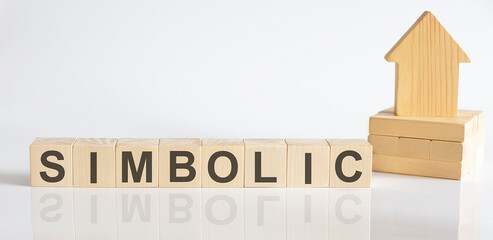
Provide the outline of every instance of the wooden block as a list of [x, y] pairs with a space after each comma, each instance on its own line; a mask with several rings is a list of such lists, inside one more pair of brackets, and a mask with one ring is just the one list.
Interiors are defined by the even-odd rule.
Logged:
[[368, 140], [373, 146], [373, 152], [379, 154], [401, 156], [414, 157], [429, 158], [430, 152], [430, 140], [421, 139], [405, 138], [401, 138], [392, 136], [368, 135]]
[[372, 160], [372, 145], [365, 140], [357, 139], [343, 140], [345, 139], [327, 139], [330, 146], [330, 156], [329, 177], [330, 187], [370, 187], [371, 180]]
[[466, 141], [476, 135], [474, 131], [474, 121], [477, 117], [477, 115], [473, 115], [469, 112], [460, 110], [458, 116], [454, 117], [409, 117], [397, 116], [387, 110], [370, 117], [369, 124], [369, 129], [370, 135], [378, 135], [402, 137], [435, 140], [462, 142]]
[[458, 161], [447, 161], [427, 159], [394, 156], [378, 154], [373, 154], [373, 171], [396, 173], [402, 174], [431, 177], [451, 179], [461, 179], [462, 166], [462, 162]]
[[392, 155], [398, 155], [398, 146], [399, 138], [394, 136], [371, 135], [370, 135], [368, 137], [368, 141], [373, 147], [373, 153], [385, 154]]
[[287, 187], [329, 187], [329, 170], [330, 148], [325, 139], [286, 139], [287, 147]]
[[115, 155], [115, 146], [118, 139], [106, 138], [79, 138], [75, 143], [73, 149], [73, 169], [74, 187], [115, 187], [115, 164], [116, 160]]
[[462, 143], [452, 142], [433, 140], [430, 145], [430, 158], [436, 160], [459, 161], [463, 161], [467, 159], [476, 159], [477, 150], [484, 145], [484, 133], [472, 139]]
[[197, 138], [161, 138], [159, 145], [159, 187], [201, 187], [201, 141]]
[[30, 146], [30, 164], [31, 186], [73, 186], [72, 169], [72, 148], [76, 138], [36, 138]]
[[287, 154], [287, 147], [285, 141], [282, 139], [244, 139], [245, 149], [245, 187], [286, 187], [286, 176]]
[[471, 61], [466, 54], [454, 40], [431, 12], [426, 11], [421, 16], [385, 56], [387, 61], [396, 63], [395, 103], [396, 107], [396, 115], [401, 116], [435, 116], [440, 117], [457, 115], [458, 93], [459, 63], [467, 63]]
[[430, 140], [423, 139], [405, 138], [399, 138], [398, 143], [398, 156], [403, 156], [421, 158], [429, 158], [430, 156]]
[[202, 159], [201, 164], [202, 171], [201, 175], [202, 179], [202, 187], [218, 187], [223, 188], [227, 187], [234, 188], [242, 188], [244, 185], [244, 144], [242, 139], [202, 139]]
[[124, 138], [118, 140], [116, 147], [116, 187], [158, 187], [158, 151], [159, 139], [139, 138]]

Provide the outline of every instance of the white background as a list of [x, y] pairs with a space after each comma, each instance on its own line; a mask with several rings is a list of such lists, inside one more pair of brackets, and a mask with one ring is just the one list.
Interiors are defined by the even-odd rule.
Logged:
[[[473, 61], [460, 66], [459, 108], [487, 111], [486, 128], [492, 124], [488, 115], [493, 109], [491, 94], [491, 69], [493, 65], [493, 2], [486, 1], [177, 1], [0, 1], [0, 151], [0, 181], [5, 191], [0, 192], [0, 226], [24, 229], [22, 237], [30, 238], [29, 188], [25, 186], [29, 178], [28, 146], [35, 137], [192, 137], [285, 138], [289, 137], [312, 138], [366, 138], [368, 133], [368, 116], [393, 105], [394, 94], [394, 63], [385, 62], [383, 56], [425, 10], [431, 10]], [[487, 203], [493, 200], [491, 179], [486, 179], [483, 187], [480, 235], [484, 238], [492, 235], [493, 211]], [[487, 131], [485, 172], [490, 171], [489, 135]], [[387, 175], [375, 174], [374, 189], [378, 189]], [[439, 185], [442, 180], [428, 179], [416, 181], [426, 184], [430, 181]]]

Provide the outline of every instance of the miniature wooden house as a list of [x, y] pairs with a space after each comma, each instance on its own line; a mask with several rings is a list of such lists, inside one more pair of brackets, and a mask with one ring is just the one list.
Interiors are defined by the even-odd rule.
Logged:
[[420, 17], [384, 57], [388, 62], [396, 62], [395, 114], [399, 116], [435, 116], [439, 117], [450, 116], [456, 116], [458, 108], [458, 71], [459, 63], [470, 62], [470, 59], [435, 17], [431, 12], [426, 11]]

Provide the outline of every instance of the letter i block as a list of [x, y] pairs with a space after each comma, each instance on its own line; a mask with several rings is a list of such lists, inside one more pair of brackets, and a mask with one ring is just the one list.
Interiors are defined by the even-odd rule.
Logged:
[[203, 139], [202, 142], [202, 187], [235, 188], [242, 188], [244, 185], [244, 145], [242, 139]]
[[288, 148], [287, 167], [287, 187], [301, 187], [305, 188], [310, 187], [329, 187], [329, 159], [330, 147], [325, 139], [285, 139]]
[[115, 187], [115, 146], [118, 139], [106, 138], [78, 138], [74, 145], [73, 152], [73, 164], [74, 186], [77, 187]]
[[31, 186], [73, 186], [72, 171], [72, 148], [76, 138], [36, 138], [30, 146], [30, 164]]
[[201, 141], [197, 138], [161, 138], [159, 145], [159, 187], [192, 187], [201, 188]]
[[370, 187], [372, 168], [372, 145], [365, 140], [357, 139], [346, 140], [342, 139], [335, 139], [333, 140], [329, 139], [328, 142], [330, 146], [330, 164], [329, 169], [330, 183], [330, 187], [339, 187], [348, 188], [353, 187], [355, 188]]
[[245, 147], [245, 187], [286, 187], [286, 183], [287, 147], [285, 141], [282, 139], [244, 139]]
[[116, 187], [158, 187], [158, 151], [159, 139], [133, 138], [126, 138], [122, 139], [119, 139], [116, 146]]

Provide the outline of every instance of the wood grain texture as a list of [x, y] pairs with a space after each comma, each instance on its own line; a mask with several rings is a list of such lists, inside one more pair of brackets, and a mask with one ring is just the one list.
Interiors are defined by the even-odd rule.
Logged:
[[394, 173], [430, 177], [452, 179], [460, 179], [462, 171], [462, 162], [458, 161], [447, 161], [426, 159], [405, 157], [377, 154], [373, 154], [373, 171]]
[[[161, 138], [159, 145], [159, 187], [194, 187], [201, 188], [201, 140], [197, 138]], [[171, 181], [171, 152], [189, 152], [194, 159], [189, 159], [188, 156], [181, 154], [176, 157], [176, 163], [183, 164], [193, 161], [189, 166], [193, 168], [194, 170], [189, 170], [183, 167], [183, 166], [176, 169], [176, 177], [182, 177], [192, 176], [192, 171], [195, 176], [192, 180], [184, 178], [185, 182], [175, 181], [177, 180]]]
[[245, 151], [245, 187], [286, 187], [287, 151], [287, 147], [285, 141], [282, 139], [244, 139]]
[[459, 63], [470, 62], [470, 59], [435, 17], [431, 12], [426, 11], [420, 17], [404, 35], [384, 57], [387, 61], [396, 63], [395, 112], [397, 116], [457, 116], [458, 91]]
[[370, 135], [378, 135], [402, 137], [415, 138], [433, 140], [441, 140], [446, 141], [463, 142], [476, 136], [478, 132], [473, 129], [479, 129], [479, 124], [478, 117], [483, 113], [479, 111], [462, 111], [461, 109], [456, 117], [415, 117], [397, 116], [389, 110], [385, 110], [375, 115], [371, 116], [369, 122], [369, 129]]
[[369, 135], [368, 137], [368, 141], [373, 147], [373, 153], [385, 154], [390, 155], [398, 155], [398, 147], [399, 137], [392, 136], [374, 135]]
[[[30, 166], [31, 186], [35, 186], [66, 187], [73, 186], [72, 169], [72, 151], [73, 145], [76, 140], [75, 138], [36, 138], [30, 146]], [[45, 158], [49, 163], [55, 163], [64, 169], [60, 171], [47, 167], [42, 164], [42, 158], [44, 154]], [[52, 179], [54, 180], [45, 181], [41, 175], [45, 175], [45, 179]], [[47, 153], [53, 153], [57, 153], [56, 155]], [[56, 179], [57, 175], [60, 179]]]
[[[75, 143], [73, 149], [73, 169], [74, 187], [115, 187], [116, 176], [115, 178], [116, 168], [115, 164], [116, 160], [115, 153], [115, 148], [117, 139], [111, 138], [79, 138]], [[91, 175], [91, 161], [96, 161], [94, 176]], [[91, 160], [91, 155], [95, 154], [93, 160]]]
[[431, 141], [426, 139], [403, 138], [399, 138], [398, 145], [398, 155], [401, 156], [411, 157], [422, 158], [429, 158], [430, 156], [430, 145]]
[[[244, 144], [242, 139], [202, 139], [202, 159], [201, 163], [202, 167], [202, 187], [211, 188], [209, 187], [228, 188], [240, 188], [244, 187]], [[237, 173], [231, 181], [223, 182], [219, 182], [214, 180], [209, 173], [208, 168], [211, 157], [218, 152], [228, 152], [233, 156], [237, 163]], [[230, 160], [225, 156], [221, 156], [216, 159], [215, 164], [211, 164], [215, 170], [215, 173], [221, 178], [227, 178], [232, 172], [232, 165]]]
[[[330, 147], [325, 139], [285, 139], [287, 146], [287, 187], [301, 187], [305, 188], [316, 187], [329, 187], [329, 171]], [[306, 161], [307, 154], [309, 154], [309, 159], [311, 163], [308, 170], [307, 168]], [[307, 171], [311, 173], [311, 178], [307, 178]]]
[[[116, 146], [116, 187], [158, 187], [158, 151], [159, 139], [155, 138], [123, 138], [118, 140]], [[134, 179], [134, 175], [132, 172], [131, 158], [128, 162], [128, 171], [124, 172], [123, 163], [124, 159], [123, 156], [124, 152], [130, 152], [133, 159], [135, 170], [139, 170], [139, 166], [142, 165], [142, 176], [138, 179]], [[128, 173], [128, 181], [125, 183], [123, 176]], [[149, 158], [143, 159], [143, 153], [145, 157], [147, 153], [150, 153]], [[150, 171], [147, 171], [147, 164], [150, 164], [151, 168]], [[147, 181], [148, 175], [151, 175], [149, 181]]]
[[[361, 139], [327, 139], [327, 141], [330, 146], [330, 152], [329, 181], [330, 187], [358, 188], [365, 187], [370, 187], [371, 182], [372, 162], [372, 145], [365, 140]], [[362, 158], [357, 161], [354, 156], [345, 156], [342, 160], [342, 174], [347, 177], [352, 177], [361, 174], [356, 181], [350, 181], [352, 182], [344, 181], [337, 173], [337, 159], [344, 155], [340, 154], [349, 151], [354, 151]]]

